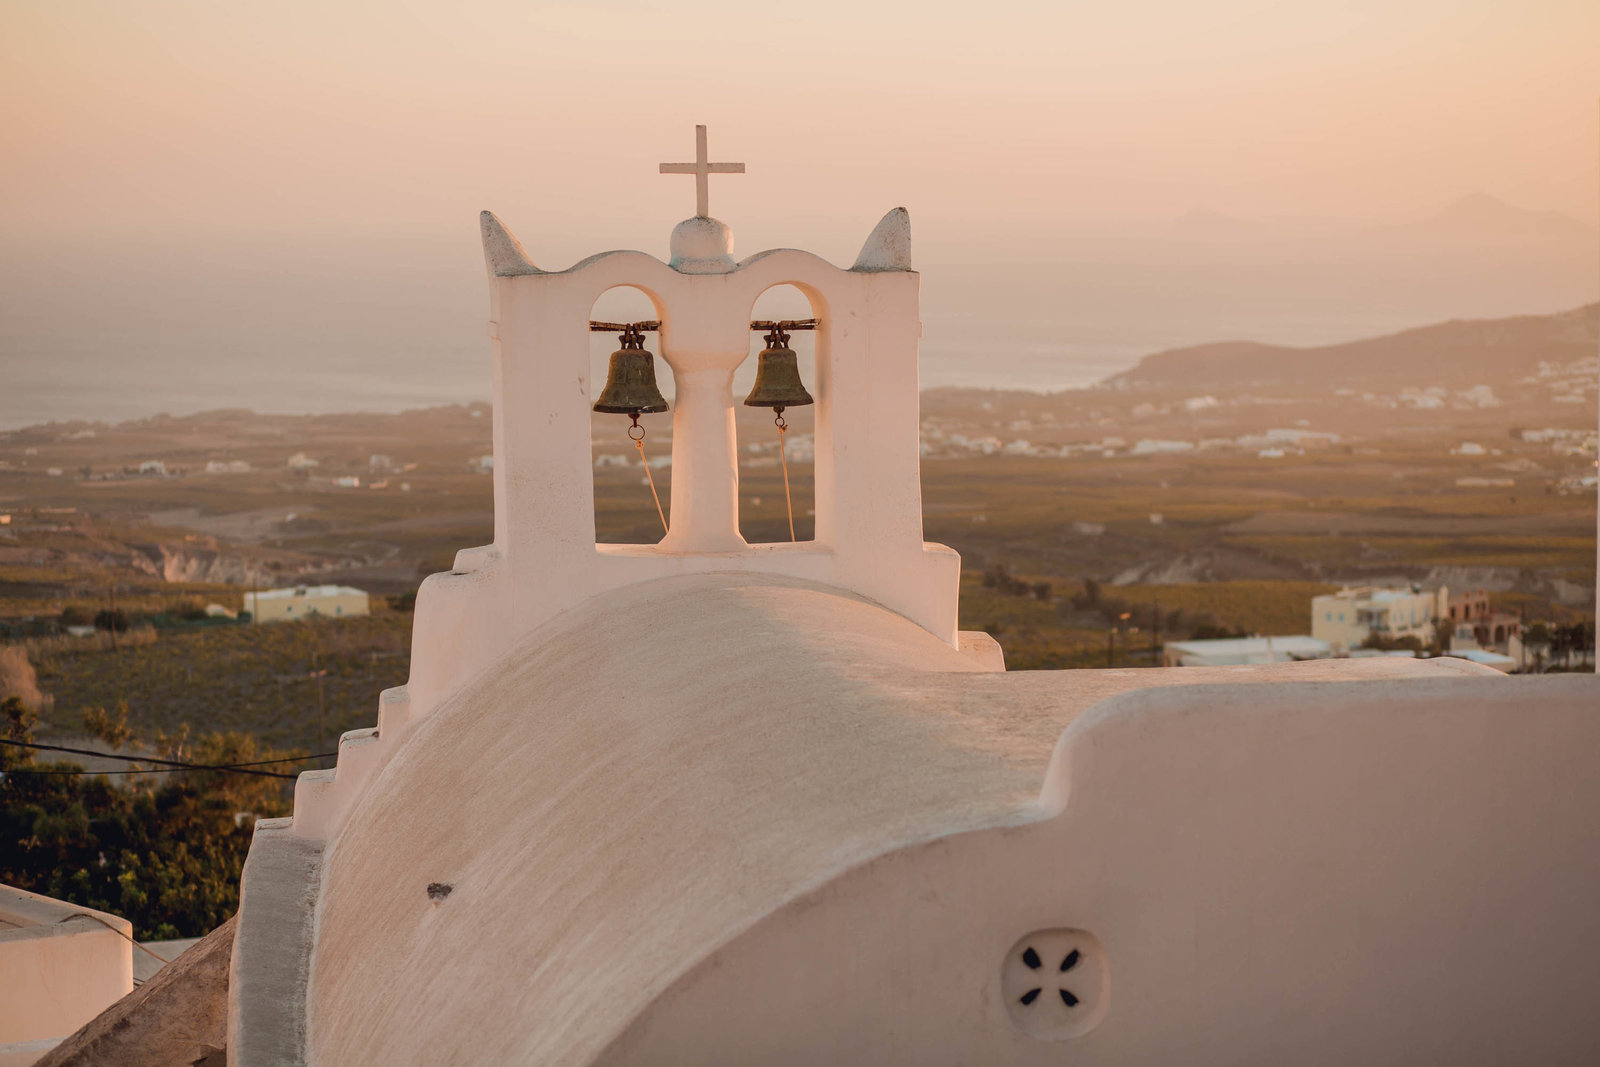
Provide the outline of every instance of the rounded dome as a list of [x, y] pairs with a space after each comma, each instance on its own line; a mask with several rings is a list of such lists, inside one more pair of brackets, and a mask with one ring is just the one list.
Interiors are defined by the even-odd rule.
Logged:
[[733, 239], [731, 229], [723, 222], [713, 218], [697, 216], [680, 222], [673, 230], [670, 241], [670, 266], [684, 273], [721, 273], [733, 270], [736, 265], [732, 257]]

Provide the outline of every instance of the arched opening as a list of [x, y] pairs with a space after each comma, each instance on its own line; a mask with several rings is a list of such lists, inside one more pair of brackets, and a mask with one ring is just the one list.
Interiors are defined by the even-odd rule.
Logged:
[[[629, 435], [633, 425], [628, 414], [592, 412], [590, 427], [593, 470], [596, 542], [613, 544], [655, 544], [664, 537], [663, 516], [670, 522], [670, 495], [672, 420], [670, 412], [640, 414], [638, 422], [643, 434], [643, 451]], [[597, 299], [590, 312], [590, 321], [624, 324], [659, 320], [658, 310], [646, 292], [631, 286], [620, 286], [606, 291]], [[605, 388], [611, 356], [623, 344], [617, 332], [590, 333], [590, 404], [596, 403]], [[660, 355], [659, 334], [647, 331], [642, 338], [644, 351], [652, 353], [656, 384], [663, 398], [671, 405], [675, 392], [672, 372]]]
[[[787, 428], [780, 436], [772, 408], [746, 406], [745, 401], [756, 381], [759, 354], [766, 345], [763, 333], [752, 330], [749, 356], [735, 372], [733, 383], [740, 477], [739, 522], [741, 535], [750, 543], [790, 542], [790, 505], [792, 501], [793, 541], [812, 541], [815, 535], [815, 404], [785, 407], [782, 416]], [[819, 313], [805, 293], [792, 284], [781, 284], [765, 290], [753, 304], [750, 315], [751, 320], [779, 321], [818, 318]], [[805, 389], [820, 403], [816, 365], [816, 331], [792, 330], [787, 345], [796, 353], [800, 379]]]

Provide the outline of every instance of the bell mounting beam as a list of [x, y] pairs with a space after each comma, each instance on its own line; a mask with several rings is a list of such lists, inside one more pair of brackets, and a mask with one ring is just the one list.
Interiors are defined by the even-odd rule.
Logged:
[[[816, 330], [819, 321], [814, 318], [791, 320], [751, 320], [749, 326], [752, 331], [769, 331], [773, 329], [781, 329], [787, 331]], [[621, 332], [629, 330], [644, 332], [652, 332], [660, 329], [662, 323], [658, 320], [650, 320], [628, 323], [620, 323], [595, 320], [589, 320], [589, 327], [592, 332]]]
[[696, 178], [696, 192], [697, 200], [696, 217], [709, 219], [709, 175], [714, 173], [741, 174], [745, 172], [745, 163], [708, 162], [707, 129], [706, 125], [696, 125], [696, 161], [692, 163], [660, 163], [660, 174], [693, 174]]

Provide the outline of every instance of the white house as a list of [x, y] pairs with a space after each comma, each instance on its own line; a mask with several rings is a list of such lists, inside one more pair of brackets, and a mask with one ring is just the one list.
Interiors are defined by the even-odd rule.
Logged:
[[315, 616], [336, 617], [367, 615], [370, 610], [369, 594], [356, 588], [329, 584], [247, 592], [243, 595], [244, 609], [254, 622], [295, 621]]
[[1169, 642], [1164, 645], [1163, 666], [1171, 667], [1223, 666], [1290, 662], [1331, 658], [1335, 654], [1329, 642], [1309, 636], [1297, 635], [1216, 639]]
[[1517, 658], [1490, 650], [1478, 649], [1451, 650], [1447, 655], [1460, 658], [1489, 667], [1503, 673], [1509, 673], [1517, 669], [1519, 662]]
[[0, 884], [0, 1066], [24, 1067], [133, 989], [132, 926], [126, 919]]
[[1311, 604], [1311, 634], [1342, 651], [1359, 648], [1373, 633], [1385, 638], [1414, 637], [1425, 645], [1434, 639], [1433, 620], [1440, 615], [1448, 615], [1448, 590], [1442, 587], [1435, 591], [1426, 591], [1414, 586], [1410, 588], [1356, 587], [1314, 597]]

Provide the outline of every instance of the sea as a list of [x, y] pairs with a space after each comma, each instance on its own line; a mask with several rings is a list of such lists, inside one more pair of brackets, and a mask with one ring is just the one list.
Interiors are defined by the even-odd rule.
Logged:
[[[266, 330], [246, 339], [226, 330], [204, 338], [81, 323], [64, 334], [0, 337], [0, 432], [42, 423], [116, 423], [163, 414], [177, 416], [226, 408], [290, 414], [385, 412], [491, 400], [491, 355], [481, 319], [468, 320], [451, 337], [444, 327], [404, 331], [375, 321], [360, 330], [316, 336], [301, 328]], [[946, 387], [1047, 392], [1090, 388], [1136, 365], [1147, 354], [1186, 344], [1219, 339], [1268, 337], [1317, 344], [1411, 326], [1379, 316], [1338, 323], [1291, 321], [1240, 323], [1217, 335], [1137, 321], [1118, 338], [1112, 329], [1061, 330], [1058, 325], [975, 318], [949, 321], [925, 313], [919, 384], [924, 389]], [[590, 372], [601, 376], [613, 339], [599, 334], [591, 342]], [[809, 338], [796, 335], [804, 372], [810, 374]], [[752, 359], [735, 379], [735, 389], [743, 388], [754, 369]], [[670, 375], [662, 384], [670, 399]]]
[[[476, 263], [361, 263], [306, 260], [213, 264], [192, 260], [154, 270], [148, 263], [83, 259], [46, 270], [39, 260], [0, 261], [0, 431], [49, 422], [116, 422], [221, 409], [279, 413], [387, 412], [490, 400], [491, 372], [483, 276]], [[1286, 288], [1259, 276], [1170, 268], [1160, 275], [1139, 264], [1104, 265], [1086, 261], [1065, 272], [1010, 269], [929, 270], [922, 277], [920, 386], [1047, 392], [1089, 388], [1131, 367], [1147, 354], [1187, 345], [1237, 339], [1308, 346], [1357, 339], [1450, 318], [1560, 310], [1577, 299], [1530, 300], [1502, 282], [1473, 289], [1453, 284], [1415, 293], [1368, 279], [1361, 288], [1323, 284], [1344, 276], [1305, 278]], [[595, 308], [606, 317], [654, 317], [646, 305]], [[806, 311], [762, 298], [754, 312], [776, 318]], [[591, 367], [601, 374], [612, 338], [592, 337]]]

